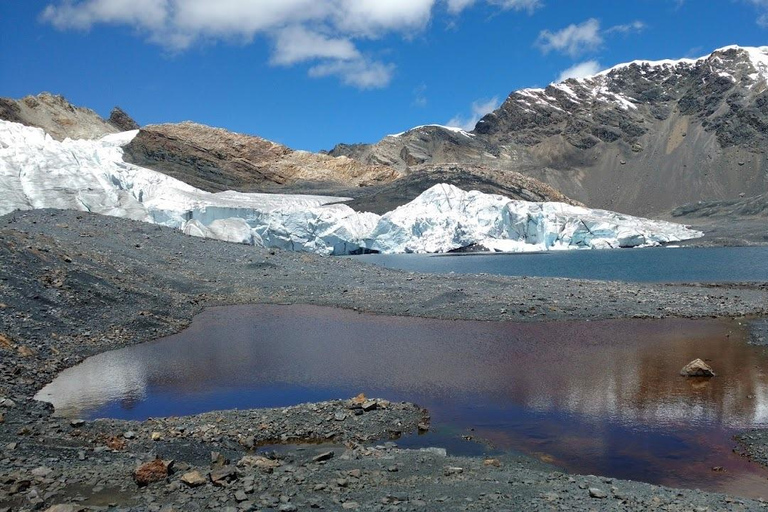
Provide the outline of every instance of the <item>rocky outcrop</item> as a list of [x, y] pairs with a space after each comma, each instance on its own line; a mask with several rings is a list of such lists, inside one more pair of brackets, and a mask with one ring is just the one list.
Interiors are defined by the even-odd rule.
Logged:
[[72, 105], [62, 96], [44, 92], [36, 96], [27, 96], [19, 100], [7, 98], [0, 98], [0, 119], [43, 129], [54, 139], [61, 141], [66, 138], [77, 139], [95, 139], [110, 134], [124, 131], [128, 120], [132, 121], [121, 109], [114, 109], [122, 114], [119, 118], [119, 122], [106, 121], [95, 112], [89, 109]]
[[500, 171], [487, 166], [466, 164], [424, 164], [412, 167], [408, 174], [397, 180], [385, 185], [373, 186], [355, 191], [351, 190], [346, 194], [355, 198], [346, 204], [358, 211], [367, 211], [379, 214], [383, 214], [407, 203], [435, 185], [441, 183], [448, 183], [465, 190], [475, 190], [489, 194], [502, 195], [511, 199], [539, 202], [559, 202], [575, 205], [580, 205], [552, 187], [540, 181], [523, 175], [514, 171]]
[[440, 126], [422, 126], [387, 138], [373, 145], [338, 145], [330, 155], [347, 155], [365, 162], [383, 162], [404, 170], [425, 163], [475, 164], [506, 171], [513, 170], [542, 181], [589, 206], [642, 215], [655, 215], [699, 200], [720, 201], [768, 193], [768, 161], [763, 149], [768, 141], [768, 47], [754, 48], [726, 47], [700, 59], [652, 62], [640, 61], [618, 66], [591, 77], [569, 80], [540, 89], [526, 89], [512, 93], [499, 109], [482, 118], [471, 133]]
[[347, 157], [337, 158], [326, 155], [293, 150], [287, 147], [256, 136], [245, 135], [190, 122], [185, 123], [155, 125], [144, 127], [125, 149], [124, 158], [129, 162], [164, 173], [203, 190], [214, 192], [226, 190], [249, 192], [274, 190], [281, 187], [304, 185], [305, 189], [320, 185], [335, 184], [336, 188], [344, 186], [364, 186], [376, 183], [389, 183], [403, 174], [395, 168], [373, 164], [363, 164]]
[[125, 131], [138, 130], [140, 127], [128, 114], [119, 107], [115, 106], [111, 112], [108, 122], [120, 131]]

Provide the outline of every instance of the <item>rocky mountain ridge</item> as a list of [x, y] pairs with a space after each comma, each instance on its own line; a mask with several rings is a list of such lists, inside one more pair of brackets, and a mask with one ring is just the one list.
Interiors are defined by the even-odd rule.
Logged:
[[588, 206], [646, 215], [659, 214], [686, 203], [758, 195], [768, 191], [768, 164], [764, 150], [768, 137], [768, 47], [748, 48], [733, 46], [720, 49], [703, 58], [672, 61], [637, 61], [617, 66], [591, 77], [567, 80], [541, 89], [524, 89], [512, 93], [500, 108], [481, 119], [471, 133], [431, 124], [384, 138], [376, 144], [337, 145], [329, 154], [350, 156], [363, 162], [387, 164], [403, 170], [425, 163], [475, 164], [506, 171], [517, 171], [548, 184]]
[[55, 139], [61, 141], [67, 138], [74, 139], [95, 139], [106, 135], [140, 128], [138, 124], [126, 113], [118, 107], [113, 108], [109, 120], [105, 120], [94, 111], [87, 108], [74, 106], [62, 96], [44, 92], [34, 96], [30, 95], [18, 100], [7, 98], [0, 98], [0, 120], [9, 121], [43, 129]]

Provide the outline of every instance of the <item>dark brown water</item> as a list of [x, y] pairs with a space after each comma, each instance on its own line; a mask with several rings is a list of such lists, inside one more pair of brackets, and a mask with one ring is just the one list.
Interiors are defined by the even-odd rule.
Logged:
[[[405, 445], [444, 445], [456, 454], [488, 449], [522, 451], [570, 470], [682, 487], [694, 487], [768, 499], [768, 473], [733, 453], [732, 435], [740, 429], [768, 425], [768, 356], [765, 349], [746, 345], [746, 329], [735, 322], [716, 320], [635, 320], [525, 324], [434, 320], [365, 315], [336, 309], [302, 306], [240, 306], [206, 310], [184, 332], [158, 341], [98, 355], [64, 372], [37, 397], [52, 402], [60, 415], [141, 419], [154, 416], [182, 415], [218, 409], [280, 406], [359, 394], [418, 402], [432, 411], [433, 431], [426, 436], [402, 440]], [[710, 380], [688, 380], [677, 375], [681, 367], [696, 357], [711, 361], [719, 376]], [[461, 440], [462, 433], [491, 441], [491, 449]]]

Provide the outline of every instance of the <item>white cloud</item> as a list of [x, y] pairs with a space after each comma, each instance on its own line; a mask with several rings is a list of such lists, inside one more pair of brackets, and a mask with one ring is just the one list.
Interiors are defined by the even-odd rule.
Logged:
[[642, 32], [647, 26], [641, 21], [637, 20], [630, 23], [612, 26], [602, 30], [600, 21], [593, 17], [580, 24], [572, 24], [558, 31], [542, 30], [534, 44], [545, 54], [555, 51], [574, 57], [599, 50], [603, 46], [606, 36], [617, 34], [630, 34]]
[[756, 20], [757, 25], [763, 28], [768, 28], [768, 0], [744, 0], [745, 2], [754, 6], [758, 11], [758, 16]]
[[173, 51], [183, 51], [200, 42], [232, 41], [249, 42], [260, 36], [271, 42], [273, 51], [270, 61], [273, 65], [286, 66], [313, 61], [309, 76], [337, 76], [346, 84], [364, 88], [378, 87], [388, 84], [393, 75], [394, 65], [378, 61], [362, 54], [357, 45], [359, 39], [376, 39], [395, 32], [407, 38], [428, 26], [437, 5], [447, 5], [448, 10], [456, 14], [479, 1], [507, 9], [532, 11], [540, 5], [540, 0], [48, 0], [40, 18], [61, 30], [87, 30], [98, 24], [126, 25], [135, 29], [149, 41]]
[[[527, 11], [530, 13], [543, 6], [541, 0], [486, 0], [487, 3], [501, 8], [505, 10]], [[469, 7], [475, 4], [479, 0], [447, 0], [447, 7], [449, 12], [453, 14], [457, 14]]]
[[312, 32], [300, 25], [283, 29], [277, 32], [275, 38], [275, 46], [271, 62], [278, 65], [291, 65], [299, 62], [316, 59], [330, 59], [343, 60], [360, 59], [361, 57], [353, 42], [347, 39], [333, 39], [317, 33]]
[[602, 46], [604, 39], [600, 32], [600, 22], [596, 19], [592, 18], [580, 24], [572, 24], [567, 27], [556, 32], [552, 32], [548, 30], [544, 30], [540, 33], [536, 43], [544, 54], [548, 53], [552, 51], [562, 52], [574, 57], [586, 52], [593, 51]]
[[646, 28], [646, 24], [641, 21], [637, 20], [627, 24], [623, 24], [610, 27], [604, 31], [605, 34], [620, 33], [626, 34], [637, 33], [642, 32]]
[[395, 65], [380, 62], [366, 60], [361, 58], [349, 61], [335, 61], [327, 62], [313, 66], [309, 70], [309, 76], [317, 78], [331, 76], [336, 76], [340, 78], [342, 83], [362, 89], [373, 89], [386, 87], [391, 82], [395, 69]]
[[556, 82], [561, 82], [570, 78], [583, 78], [594, 75], [602, 69], [601, 65], [596, 60], [591, 60], [576, 64], [573, 66], [561, 72]]
[[473, 130], [478, 121], [487, 114], [499, 108], [501, 103], [498, 97], [494, 97], [489, 99], [483, 99], [473, 102], [471, 106], [471, 114], [466, 117], [462, 115], [456, 115], [446, 123], [447, 126], [456, 127], [469, 131]]

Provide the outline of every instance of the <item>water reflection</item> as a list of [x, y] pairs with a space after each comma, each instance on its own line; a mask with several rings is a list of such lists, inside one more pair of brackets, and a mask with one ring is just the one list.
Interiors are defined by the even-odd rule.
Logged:
[[[747, 330], [737, 323], [714, 320], [645, 320], [519, 324], [380, 317], [318, 307], [245, 306], [211, 309], [199, 315], [189, 329], [170, 338], [97, 356], [64, 372], [37, 396], [54, 404], [59, 415], [135, 418], [193, 413], [211, 409], [276, 406], [361, 393], [418, 402], [431, 409], [436, 427], [476, 428], [476, 434], [490, 439], [499, 447], [527, 451], [570, 469], [674, 485], [696, 486], [768, 497], [764, 473], [731, 453], [733, 430], [768, 424], [768, 380], [762, 370], [767, 360], [763, 349], [746, 345]], [[708, 381], [680, 378], [680, 367], [697, 357], [710, 361], [719, 376]], [[711, 466], [725, 466], [726, 473], [712, 473]]]

